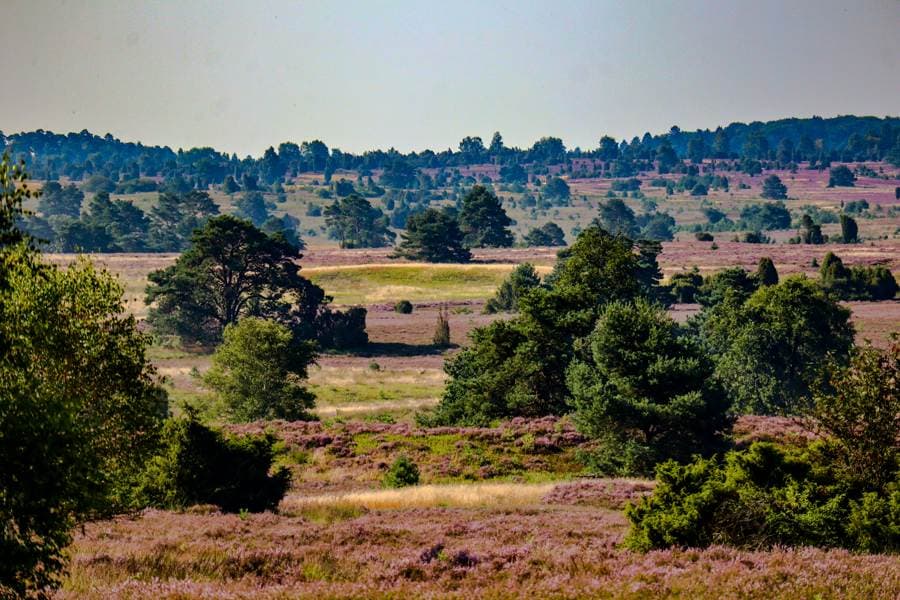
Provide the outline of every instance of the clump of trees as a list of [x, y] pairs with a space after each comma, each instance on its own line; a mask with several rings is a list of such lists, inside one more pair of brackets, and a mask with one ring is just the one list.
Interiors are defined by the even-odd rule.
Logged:
[[110, 513], [129, 505], [132, 491], [143, 463], [153, 454], [159, 429], [167, 412], [167, 398], [145, 353], [150, 340], [138, 330], [135, 319], [124, 311], [121, 287], [113, 277], [82, 259], [63, 271], [44, 262], [16, 223], [22, 215], [21, 202], [30, 195], [24, 172], [4, 157], [0, 165], [0, 463], [0, 518], [5, 532], [0, 538], [0, 594], [23, 596], [43, 593], [58, 583], [73, 525]]
[[[30, 196], [24, 172], [4, 158], [0, 164], [0, 463], [0, 521], [5, 525], [0, 541], [0, 595], [14, 597], [44, 596], [59, 584], [73, 527], [88, 520], [147, 506], [180, 507], [197, 503], [213, 503], [228, 511], [271, 509], [277, 505], [291, 481], [286, 468], [272, 468], [276, 451], [274, 436], [227, 436], [198, 423], [190, 409], [187, 420], [168, 420], [168, 397], [147, 356], [150, 338], [139, 330], [135, 318], [124, 310], [122, 286], [110, 275], [81, 258], [64, 271], [44, 262], [27, 234], [17, 227], [23, 215], [22, 200]], [[216, 361], [241, 387], [263, 384], [257, 396], [270, 389], [272, 368], [264, 377], [256, 367], [265, 352], [283, 350], [287, 330], [277, 328], [234, 351], [227, 347]], [[269, 361], [291, 361], [310, 356], [308, 345], [306, 355], [264, 356]], [[208, 278], [224, 274], [214, 268]]]
[[268, 235], [248, 222], [228, 215], [223, 215], [212, 219], [194, 232], [190, 246], [170, 267], [150, 273], [146, 301], [151, 308], [147, 319], [158, 333], [178, 335], [185, 343], [207, 345], [220, 342], [224, 328], [246, 317], [258, 317], [275, 321], [287, 326], [300, 340], [318, 340], [324, 347], [348, 347], [365, 344], [365, 308], [338, 312], [327, 307], [328, 299], [323, 290], [300, 275], [299, 250], [280, 235]]
[[809, 412], [811, 424], [825, 438], [804, 448], [785, 448], [761, 441], [744, 450], [728, 452], [723, 458], [700, 458], [683, 465], [670, 460], [657, 468], [657, 486], [653, 494], [625, 510], [632, 525], [625, 544], [640, 551], [676, 546], [699, 547], [722, 543], [745, 548], [766, 548], [776, 545], [809, 545], [821, 547], [839, 547], [866, 552], [897, 552], [900, 548], [900, 494], [897, 490], [900, 463], [900, 347], [896, 341], [887, 352], [869, 347], [855, 350], [849, 364], [832, 364]]
[[441, 210], [430, 208], [408, 217], [405, 231], [401, 233], [401, 242], [394, 251], [393, 256], [415, 260], [438, 263], [455, 262], [468, 262], [471, 258], [471, 253], [463, 244], [463, 235], [455, 212], [447, 209]]
[[756, 288], [756, 282], [748, 276], [735, 273], [733, 278], [721, 279], [704, 291], [707, 305], [693, 323], [711, 353], [716, 365], [716, 375], [732, 399], [737, 412], [759, 414], [795, 414], [805, 408], [810, 399], [812, 387], [828, 358], [846, 359], [852, 347], [854, 331], [849, 321], [850, 311], [838, 304], [815, 282], [802, 277], [790, 277], [777, 284]]
[[820, 284], [827, 293], [836, 298], [843, 300], [886, 300], [893, 299], [900, 290], [892, 272], [884, 265], [846, 267], [840, 257], [829, 251], [822, 261], [820, 267]]
[[662, 307], [640, 298], [632, 302], [612, 302], [604, 307], [592, 332], [578, 343], [575, 358], [567, 371], [567, 383], [571, 391], [574, 416], [582, 431], [601, 441], [600, 451], [592, 459], [595, 466], [608, 473], [648, 473], [659, 460], [670, 458], [686, 460], [696, 453], [705, 454], [723, 446], [724, 436], [730, 430], [729, 401], [723, 389], [713, 376], [715, 367], [696, 337], [685, 335]]
[[525, 245], [529, 247], [544, 246], [565, 246], [566, 244], [564, 232], [555, 222], [549, 222], [539, 227], [532, 228], [526, 235], [523, 240]]
[[626, 237], [613, 235], [598, 227], [589, 227], [580, 234], [573, 245], [560, 252], [556, 267], [540, 287], [518, 297], [519, 315], [511, 320], [500, 320], [473, 332], [471, 345], [449, 360], [445, 368], [450, 378], [440, 405], [424, 421], [445, 424], [485, 424], [499, 417], [562, 414], [570, 410], [570, 395], [565, 378], [565, 372], [574, 354], [574, 341], [589, 334], [603, 306], [612, 301], [663, 297], [658, 283], [661, 276], [655, 259], [660, 248], [651, 244], [637, 244]]
[[373, 207], [368, 200], [357, 194], [352, 194], [339, 199], [325, 209], [326, 224], [329, 236], [339, 241], [341, 248], [369, 248], [390, 246], [397, 235], [389, 229], [389, 220], [380, 209]]

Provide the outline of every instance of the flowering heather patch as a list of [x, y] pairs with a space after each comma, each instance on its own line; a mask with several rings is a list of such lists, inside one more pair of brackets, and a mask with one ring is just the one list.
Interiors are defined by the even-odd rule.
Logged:
[[532, 480], [565, 479], [584, 471], [577, 452], [591, 448], [591, 442], [575, 430], [572, 420], [547, 417], [536, 419], [516, 418], [491, 428], [463, 427], [421, 428], [409, 423], [392, 424], [357, 421], [329, 424], [321, 422], [261, 422], [227, 426], [230, 431], [238, 433], [257, 433], [271, 429], [281, 438], [291, 454], [303, 456], [303, 465], [295, 472], [294, 491], [309, 494], [336, 493], [376, 487], [388, 465], [401, 453], [408, 456], [419, 466], [422, 484], [488, 480], [500, 478], [519, 481]]
[[557, 485], [546, 495], [542, 498], [542, 502], [549, 504], [592, 506], [620, 510], [627, 504], [651, 493], [655, 486], [655, 482], [651, 480], [635, 479], [590, 479], [570, 482]]
[[598, 508], [569, 506], [511, 510], [420, 509], [374, 512], [323, 526], [302, 518], [265, 514], [245, 516], [214, 514], [202, 515], [147, 511], [136, 519], [123, 518], [88, 525], [73, 547], [73, 567], [59, 598], [285, 598], [289, 597], [360, 598], [582, 597], [587, 598], [896, 598], [900, 593], [900, 557], [807, 549], [776, 549], [770, 552], [750, 552], [718, 547], [701, 550], [672, 550], [639, 554], [617, 548], [628, 525], [621, 513]]
[[757, 441], [764, 441], [782, 444], [795, 445], [805, 445], [819, 437], [811, 428], [811, 424], [798, 417], [783, 417], [771, 416], [743, 415], [736, 420], [733, 429], [733, 435], [736, 445], [740, 448], [746, 447]]

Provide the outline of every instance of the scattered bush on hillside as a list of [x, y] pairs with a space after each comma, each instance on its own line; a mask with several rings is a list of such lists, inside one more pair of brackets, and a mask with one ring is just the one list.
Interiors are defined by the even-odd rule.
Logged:
[[406, 455], [401, 455], [393, 462], [384, 476], [382, 482], [384, 487], [389, 488], [397, 488], [418, 485], [420, 478], [420, 474], [418, 466]]

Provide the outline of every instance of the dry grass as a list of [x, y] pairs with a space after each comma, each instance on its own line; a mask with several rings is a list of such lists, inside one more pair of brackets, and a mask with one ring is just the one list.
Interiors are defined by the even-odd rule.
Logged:
[[280, 511], [286, 515], [302, 513], [304, 508], [315, 507], [363, 508], [371, 510], [400, 510], [420, 508], [505, 508], [537, 505], [545, 495], [552, 491], [556, 483], [474, 483], [470, 484], [432, 485], [413, 486], [405, 488], [355, 492], [314, 496], [288, 496], [281, 502]]

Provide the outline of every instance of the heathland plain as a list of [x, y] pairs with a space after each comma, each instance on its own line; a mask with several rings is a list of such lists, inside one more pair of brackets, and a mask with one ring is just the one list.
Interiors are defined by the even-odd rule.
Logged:
[[[372, 597], [489, 597], [894, 598], [900, 595], [900, 563], [895, 555], [803, 547], [736, 549], [724, 545], [637, 553], [620, 547], [629, 526], [624, 506], [652, 492], [656, 484], [648, 478], [596, 477], [583, 460], [598, 443], [580, 432], [570, 417], [512, 418], [483, 427], [424, 427], [415, 415], [436, 405], [446, 388], [445, 362], [471, 343], [470, 332], [512, 314], [485, 314], [485, 303], [517, 265], [529, 262], [543, 278], [552, 272], [559, 248], [545, 246], [473, 249], [472, 262], [435, 264], [396, 259], [391, 248], [342, 248], [329, 237], [321, 209], [330, 205], [325, 172], [307, 172], [284, 180], [279, 191], [264, 191], [272, 217], [294, 216], [305, 244], [300, 273], [324, 289], [338, 307], [366, 307], [367, 347], [322, 353], [309, 371], [308, 388], [316, 395], [315, 421], [226, 424], [215, 394], [204, 386], [202, 375], [211, 367], [210, 349], [183, 345], [171, 336], [155, 336], [149, 354], [165, 384], [175, 415], [192, 406], [205, 419], [234, 433], [274, 432], [280, 440], [279, 462], [292, 472], [291, 488], [274, 512], [228, 514], [206, 505], [176, 511], [151, 509], [87, 524], [75, 533], [70, 566], [57, 597], [203, 598]], [[533, 180], [513, 186], [500, 183], [500, 165], [482, 164], [456, 167], [461, 178], [491, 186], [510, 218], [517, 243], [534, 228], [554, 221], [570, 245], [610, 199], [618, 198], [636, 213], [666, 213], [674, 219], [671, 241], [663, 241], [659, 262], [665, 281], [696, 268], [702, 276], [735, 266], [752, 272], [761, 258], [770, 256], [781, 277], [802, 273], [814, 279], [827, 252], [838, 254], [848, 266], [883, 266], [900, 274], [900, 169], [882, 161], [852, 162], [857, 178], [853, 187], [828, 187], [829, 170], [803, 163], [769, 168], [754, 174], [727, 170], [728, 188], [671, 190], [685, 174], [637, 173], [627, 178], [583, 176], [596, 167], [595, 159], [573, 159], [566, 164], [545, 166], [537, 181], [559, 176], [570, 189], [567, 202], [536, 206], [531, 201], [542, 193]], [[764, 205], [763, 184], [773, 174], [785, 184], [791, 226], [765, 232], [769, 243], [739, 241], [747, 230], [712, 231], [715, 241], [700, 241], [694, 233], [708, 230], [710, 208], [737, 224], [748, 207]], [[124, 288], [126, 308], [140, 320], [148, 315], [144, 295], [149, 273], [175, 263], [178, 253], [96, 253], [90, 259], [116, 276]], [[883, 349], [900, 326], [900, 301], [847, 301], [858, 344], [866, 340]], [[814, 437], [798, 418], [741, 416], [731, 436], [739, 449], [761, 439], [802, 447]], [[420, 470], [417, 487], [384, 489], [384, 474], [399, 455], [409, 457]], [[853, 214], [859, 230], [856, 243], [841, 243], [839, 216], [847, 205], [865, 200], [867, 207]], [[811, 214], [830, 241], [823, 244], [787, 243], [802, 232], [802, 215]], [[241, 196], [212, 185], [207, 191], [222, 213], [234, 213]], [[434, 325], [443, 310], [449, 315], [450, 346], [433, 344]], [[110, 194], [148, 211], [156, 202], [157, 193]], [[700, 310], [694, 303], [675, 303], [668, 312], [681, 323]], [[452, 206], [454, 187], [434, 188], [432, 206]], [[327, 179], [357, 182], [361, 172], [335, 169]], [[46, 254], [50, 261], [63, 267], [74, 261], [71, 253]], [[613, 189], [621, 178], [638, 180], [629, 190]], [[402, 299], [413, 303], [412, 313], [398, 312], [394, 307]], [[386, 198], [373, 197], [370, 204], [387, 212]]]

